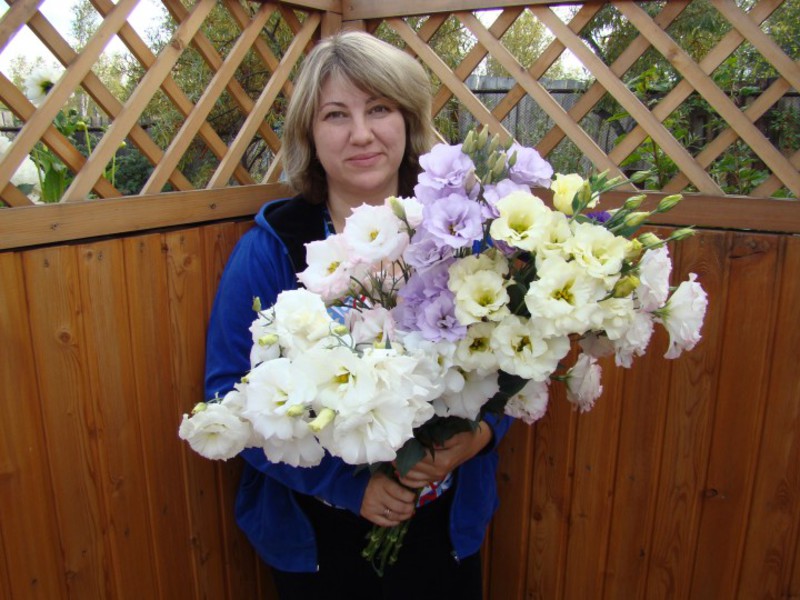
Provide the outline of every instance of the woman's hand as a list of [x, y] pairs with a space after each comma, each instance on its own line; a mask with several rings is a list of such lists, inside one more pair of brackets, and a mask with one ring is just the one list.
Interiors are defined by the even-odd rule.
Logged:
[[416, 493], [404, 487], [382, 472], [375, 472], [367, 485], [360, 511], [361, 516], [375, 524], [384, 527], [397, 525], [413, 516], [415, 507]]
[[440, 447], [435, 448], [432, 455], [429, 450], [423, 459], [414, 465], [405, 476], [399, 477], [401, 483], [406, 486], [415, 489], [443, 479], [456, 468], [477, 454], [491, 441], [492, 435], [491, 429], [485, 422], [481, 422], [475, 431], [458, 433], [449, 439]]

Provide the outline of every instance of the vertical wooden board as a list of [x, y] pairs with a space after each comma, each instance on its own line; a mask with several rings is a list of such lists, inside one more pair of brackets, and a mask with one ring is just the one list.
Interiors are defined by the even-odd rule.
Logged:
[[526, 598], [545, 600], [563, 598], [563, 591], [569, 522], [569, 512], [574, 474], [574, 449], [578, 419], [577, 413], [566, 399], [563, 386], [551, 385], [547, 413], [535, 426], [531, 513], [531, 529], [529, 537]]
[[160, 598], [194, 597], [196, 593], [193, 563], [192, 534], [190, 530], [182, 461], [183, 443], [177, 435], [181, 414], [192, 407], [180, 406], [173, 383], [170, 356], [173, 352], [170, 339], [169, 298], [166, 270], [167, 248], [160, 233], [123, 239], [127, 282], [132, 357], [140, 422], [144, 465], [146, 470], [150, 533], [154, 542], [153, 555]]
[[760, 442], [761, 415], [766, 401], [766, 387], [775, 310], [772, 294], [763, 294], [774, 283], [777, 255], [777, 235], [735, 233], [731, 247], [728, 293], [722, 345], [716, 410], [696, 556], [691, 592], [694, 597], [717, 598], [734, 597], [753, 482], [753, 472]]
[[88, 370], [94, 397], [93, 411], [97, 419], [100, 456], [100, 481], [104, 489], [108, 531], [115, 572], [114, 583], [119, 597], [143, 598], [157, 596], [156, 574], [151, 543], [147, 498], [147, 476], [144, 467], [140, 424], [130, 341], [129, 306], [122, 240], [107, 240], [77, 247], [82, 303], [89, 308], [90, 319], [86, 319], [85, 327]]
[[515, 421], [499, 446], [499, 460], [497, 483], [500, 505], [492, 523], [491, 534], [491, 553], [488, 558], [489, 578], [488, 597], [498, 599], [523, 598], [526, 582], [528, 542], [530, 527], [530, 512], [533, 452], [533, 428], [520, 421]]
[[[224, 542], [224, 563], [229, 598], [245, 598], [258, 597], [258, 558], [244, 534], [235, 523], [234, 512], [236, 494], [242, 467], [241, 459], [235, 459], [216, 464], [219, 483], [219, 495], [222, 531]], [[223, 270], [229, 255], [240, 235], [237, 223], [227, 223], [207, 226], [202, 229], [204, 256], [203, 263], [205, 287], [205, 301], [209, 314]]]
[[566, 569], [569, 574], [565, 581], [565, 598], [596, 598], [601, 594], [603, 577], [605, 572], [616, 462], [621, 404], [622, 372], [613, 366], [613, 358], [601, 360], [602, 370], [603, 393], [591, 411], [579, 415], [575, 455], [573, 493], [569, 519], [570, 523]]
[[656, 329], [648, 351], [644, 356], [636, 358], [632, 368], [623, 372], [623, 387], [617, 469], [614, 492], [611, 530], [603, 598], [644, 598], [652, 525], [654, 516], [668, 392], [670, 364], [659, 350], [667, 345], [662, 330]]
[[[728, 235], [720, 232], [698, 232], [693, 238], [682, 241], [674, 257], [675, 270], [672, 279], [673, 286], [684, 279], [688, 270], [695, 272], [709, 297], [709, 305], [702, 331], [703, 340], [690, 352], [671, 363], [669, 393], [655, 518], [653, 523], [652, 540], [645, 598], [688, 598], [695, 553], [694, 549], [706, 471], [719, 367], [719, 340], [724, 324], [727, 274]], [[650, 352], [662, 354], [666, 347], [659, 348], [656, 341], [651, 347]]]
[[[24, 256], [25, 280], [30, 313], [37, 316], [31, 323], [31, 331], [39, 378], [42, 415], [53, 484], [54, 506], [60, 532], [63, 578], [62, 584], [71, 598], [104, 598], [113, 596], [111, 564], [107, 546], [104, 509], [96, 445], [99, 433], [92, 407], [92, 391], [88, 380], [84, 328], [84, 317], [87, 307], [81, 304], [77, 265], [74, 249], [69, 247], [55, 247], [27, 252]], [[52, 540], [38, 540], [34, 543], [50, 544]]]
[[[190, 410], [195, 403], [204, 400], [203, 379], [205, 352], [206, 315], [202, 240], [198, 229], [186, 229], [165, 234], [169, 312], [170, 360], [175, 393], [174, 397], [176, 412]], [[225, 598], [225, 581], [221, 514], [215, 465], [191, 450], [188, 444], [182, 444], [182, 453], [186, 479], [187, 498], [193, 549], [194, 568], [200, 597]]]
[[7, 598], [52, 599], [63, 598], [62, 573], [63, 569], [59, 552], [59, 535], [53, 504], [54, 500], [37, 386], [38, 370], [31, 345], [28, 304], [23, 277], [21, 254], [0, 252], [0, 336], [3, 355], [0, 365], [0, 516], [0, 564], [0, 594]]
[[[797, 362], [800, 351], [800, 283], [797, 276], [800, 271], [800, 237], [785, 237], [783, 241], [785, 250], [781, 264], [780, 287], [772, 287], [777, 293], [778, 308], [775, 337], [770, 358], [769, 388], [762, 443], [758, 456], [755, 484], [748, 523], [738, 594], [739, 598], [778, 597], [787, 593], [800, 524], [800, 421], [800, 379]], [[800, 591], [796, 587], [793, 592], [789, 588], [788, 597], [800, 595]]]

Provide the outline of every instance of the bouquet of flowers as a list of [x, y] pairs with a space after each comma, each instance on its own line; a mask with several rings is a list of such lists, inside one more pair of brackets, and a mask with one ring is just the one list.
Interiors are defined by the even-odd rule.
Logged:
[[[301, 467], [317, 465], [326, 452], [354, 465], [392, 464], [403, 474], [430, 449], [458, 431], [474, 428], [487, 413], [506, 414], [532, 423], [545, 414], [551, 381], [564, 382], [568, 399], [583, 411], [589, 410], [601, 393], [599, 357], [614, 354], [617, 366], [630, 367], [635, 356], [644, 354], [656, 323], [665, 326], [671, 339], [665, 357], [674, 358], [698, 343], [708, 298], [693, 273], [673, 291], [669, 284], [671, 264], [666, 243], [692, 234], [686, 228], [663, 240], [650, 233], [634, 235], [651, 214], [671, 209], [681, 197], [668, 195], [653, 212], [638, 211], [645, 197], [635, 195], [615, 211], [591, 213], [602, 193], [626, 183], [620, 178], [555, 174], [535, 150], [517, 144], [503, 145], [484, 130], [469, 132], [462, 145], [438, 145], [420, 159], [422, 169], [413, 198], [389, 198], [381, 206], [363, 205], [352, 212], [342, 233], [306, 245], [308, 268], [297, 276], [305, 288], [282, 292], [273, 306], [263, 309], [256, 299], [250, 373], [227, 395], [199, 404], [180, 426], [180, 436], [204, 457], [227, 460], [246, 447], [261, 447], [269, 460]], [[389, 539], [380, 530], [370, 539], [368, 558], [378, 561], [380, 570], [395, 557], [403, 532]], [[531, 185], [552, 188], [553, 208], [531, 193]], [[582, 349], [573, 365], [563, 364], [574, 342]]]

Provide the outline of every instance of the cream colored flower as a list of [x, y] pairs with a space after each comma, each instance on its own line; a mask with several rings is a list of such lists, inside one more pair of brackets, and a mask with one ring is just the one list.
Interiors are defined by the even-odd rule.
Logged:
[[490, 234], [493, 239], [504, 242], [512, 247], [531, 252], [535, 252], [542, 241], [547, 238], [547, 234], [552, 222], [552, 212], [541, 199], [529, 193], [517, 191], [499, 200], [496, 205], [499, 215], [492, 223], [490, 227]]
[[615, 235], [603, 227], [588, 223], [578, 223], [573, 225], [573, 237], [565, 242], [565, 247], [571, 254], [579, 265], [591, 276], [603, 280], [609, 291], [619, 277], [628, 247], [628, 239]]
[[557, 210], [566, 215], [573, 215], [572, 203], [574, 196], [584, 183], [585, 180], [579, 175], [574, 173], [566, 174], [556, 173], [550, 187], [553, 192], [553, 204]]
[[462, 325], [469, 325], [483, 320], [500, 321], [511, 312], [508, 307], [509, 297], [506, 290], [506, 282], [501, 275], [493, 271], [479, 271], [465, 279], [455, 296], [455, 316]]
[[51, 68], [45, 67], [34, 69], [24, 83], [25, 93], [28, 99], [37, 107], [44, 101], [47, 95], [62, 75]]
[[554, 372], [560, 359], [566, 355], [571, 345], [567, 336], [546, 338], [528, 321], [512, 314], [497, 325], [492, 335], [491, 346], [497, 357], [499, 367], [508, 373], [537, 381], [544, 381]]

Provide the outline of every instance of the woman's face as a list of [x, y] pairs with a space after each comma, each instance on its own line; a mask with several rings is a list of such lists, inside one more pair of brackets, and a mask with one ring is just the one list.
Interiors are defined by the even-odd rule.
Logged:
[[373, 97], [343, 78], [334, 76], [329, 78], [321, 87], [320, 103], [313, 124], [313, 137], [318, 158], [326, 172], [330, 201], [344, 200], [353, 207], [366, 202], [380, 202], [386, 197], [397, 194], [398, 184], [398, 171], [405, 153], [406, 133], [404, 118], [395, 102], [383, 97]]

